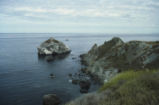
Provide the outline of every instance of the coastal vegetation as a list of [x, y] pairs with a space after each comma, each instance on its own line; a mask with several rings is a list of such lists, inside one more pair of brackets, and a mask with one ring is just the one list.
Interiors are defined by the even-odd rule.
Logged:
[[103, 85], [100, 89], [100, 93], [101, 92], [105, 90], [114, 86], [115, 86], [115, 84], [121, 83], [121, 84], [128, 81], [135, 79], [144, 75], [146, 75], [153, 74], [157, 72], [157, 70], [150, 70], [146, 69], [148, 70], [136, 71], [130, 70], [120, 73], [114, 77], [109, 81]]
[[103, 100], [101, 100], [101, 103], [98, 103], [102, 105], [157, 105], [159, 102], [159, 71], [153, 71], [155, 70], [148, 71], [144, 70], [146, 71], [140, 71], [134, 72], [136, 71], [130, 71], [119, 74], [116, 76], [109, 82], [105, 84], [101, 87], [100, 92], [105, 91], [109, 90], [110, 88], [111, 92], [108, 97], [107, 97]]
[[108, 82], [103, 85], [99, 90], [98, 92], [94, 93], [90, 93], [71, 102], [65, 105], [158, 105], [159, 101], [159, 71], [157, 70], [151, 70], [135, 71], [129, 70], [131, 71], [128, 71], [121, 73], [118, 74], [114, 77]]
[[87, 53], [81, 55], [81, 61], [84, 66], [85, 64], [85, 68], [82, 68], [82, 71], [94, 77], [98, 78], [97, 81], [103, 83], [101, 87], [98, 91], [93, 93], [89, 93], [66, 104], [67, 105], [158, 105], [159, 101], [159, 64], [158, 66], [159, 58], [159, 42], [157, 41], [152, 42], [141, 41], [137, 41], [123, 42], [120, 38], [116, 37], [112, 39], [112, 40], [104, 42], [104, 44], [99, 46], [98, 47], [96, 43]]

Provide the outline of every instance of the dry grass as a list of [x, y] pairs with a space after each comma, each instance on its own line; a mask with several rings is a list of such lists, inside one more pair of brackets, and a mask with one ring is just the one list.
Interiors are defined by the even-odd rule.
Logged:
[[111, 89], [112, 91], [111, 95], [104, 100], [103, 99], [99, 105], [158, 105], [159, 101], [159, 72], [152, 70], [150, 71], [137, 71], [139, 72], [129, 71], [125, 72], [118, 75], [114, 78], [108, 83], [105, 84], [100, 90], [100, 92], [104, 91], [108, 89]]

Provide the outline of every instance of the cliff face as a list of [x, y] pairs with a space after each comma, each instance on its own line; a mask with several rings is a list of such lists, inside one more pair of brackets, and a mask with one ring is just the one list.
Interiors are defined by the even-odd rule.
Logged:
[[104, 43], [103, 45], [99, 46], [96, 44], [90, 49], [88, 53], [81, 55], [81, 60], [84, 65], [85, 65], [85, 69], [83, 69], [83, 71], [90, 74], [98, 77], [101, 81], [102, 82], [106, 82], [115, 75], [119, 72], [120, 72], [132, 69], [135, 70], [150, 69], [154, 69], [159, 68], [158, 61], [159, 63], [159, 41], [154, 42], [136, 41], [132, 41], [125, 43], [120, 39], [120, 38], [116, 37], [111, 40]]

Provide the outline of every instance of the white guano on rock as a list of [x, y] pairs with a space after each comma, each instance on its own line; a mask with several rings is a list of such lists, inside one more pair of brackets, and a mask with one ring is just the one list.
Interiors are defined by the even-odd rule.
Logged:
[[57, 55], [69, 53], [71, 52], [70, 48], [67, 46], [62, 42], [55, 39], [51, 37], [52, 38], [50, 38], [42, 43], [37, 49], [38, 49], [38, 54], [41, 55], [56, 55], [57, 53]]

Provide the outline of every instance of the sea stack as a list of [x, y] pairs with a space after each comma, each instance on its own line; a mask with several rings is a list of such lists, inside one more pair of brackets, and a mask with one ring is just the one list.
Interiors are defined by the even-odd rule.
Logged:
[[38, 54], [41, 55], [59, 55], [66, 54], [71, 52], [70, 48], [67, 46], [62, 42], [55, 39], [51, 37], [52, 38], [50, 38], [42, 43], [41, 44], [37, 49], [38, 49]]

